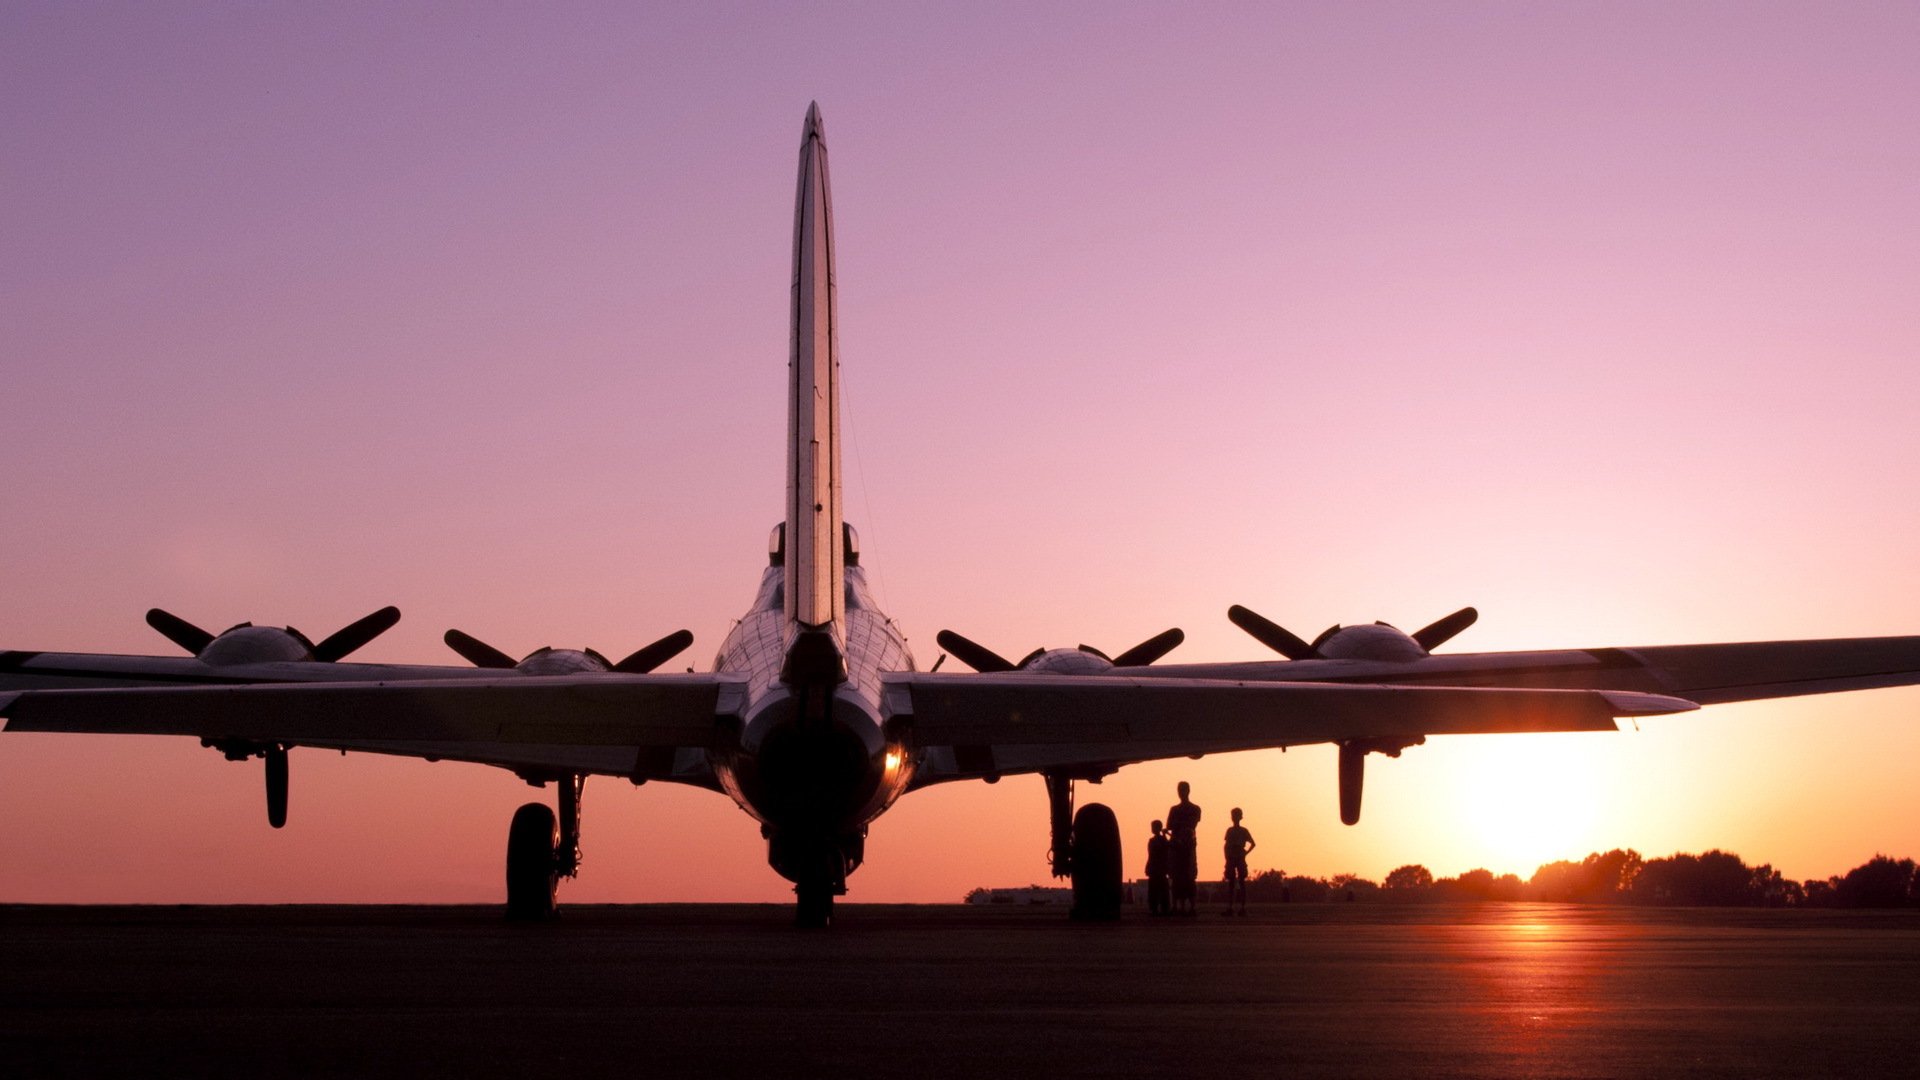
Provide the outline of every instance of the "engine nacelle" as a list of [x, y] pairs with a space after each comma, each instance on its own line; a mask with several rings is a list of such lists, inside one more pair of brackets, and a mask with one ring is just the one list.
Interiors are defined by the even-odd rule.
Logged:
[[1350, 826], [1357, 824], [1361, 811], [1366, 750], [1353, 743], [1342, 743], [1338, 751], [1338, 780], [1340, 815], [1343, 824]]
[[1338, 626], [1329, 629], [1311, 644], [1315, 654], [1325, 659], [1407, 662], [1425, 658], [1429, 653], [1415, 638], [1386, 623], [1375, 623], [1370, 625]]
[[199, 651], [198, 659], [212, 667], [259, 663], [313, 660], [313, 643], [298, 631], [288, 628], [257, 626], [243, 623], [220, 634]]
[[609, 671], [612, 665], [597, 652], [591, 649], [578, 650], [544, 647], [530, 654], [513, 666], [518, 670], [528, 675], [563, 675]]
[[1110, 660], [1085, 646], [1075, 649], [1060, 648], [1045, 650], [1037, 650], [1021, 661], [1018, 666], [1019, 670], [1066, 675], [1100, 675], [1109, 671], [1115, 666]]

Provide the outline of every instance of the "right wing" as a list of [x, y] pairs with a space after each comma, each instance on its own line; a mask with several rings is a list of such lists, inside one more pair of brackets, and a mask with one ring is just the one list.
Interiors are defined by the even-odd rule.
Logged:
[[535, 677], [476, 672], [480, 677], [382, 682], [227, 685], [0, 691], [0, 715], [7, 718], [6, 731], [67, 732], [193, 736], [214, 744], [284, 744], [478, 762], [529, 773], [580, 772], [703, 783], [705, 754], [723, 718], [736, 716], [746, 702], [743, 681], [718, 675], [633, 675], [614, 673]]

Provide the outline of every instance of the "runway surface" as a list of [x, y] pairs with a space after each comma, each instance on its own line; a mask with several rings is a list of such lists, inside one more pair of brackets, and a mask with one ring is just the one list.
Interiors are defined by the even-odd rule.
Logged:
[[796, 932], [788, 908], [752, 906], [572, 906], [557, 925], [508, 926], [493, 907], [0, 907], [0, 1071], [8, 1076], [367, 1075], [899, 1076], [1066, 1075], [1185, 1077], [1447, 1076], [1610, 1077], [1912, 1076], [1920, 1058], [1920, 913], [1661, 910], [1490, 904], [1272, 906], [1243, 919], [1150, 920], [1132, 911], [1120, 925], [1071, 925], [1058, 909], [844, 905], [831, 931]]

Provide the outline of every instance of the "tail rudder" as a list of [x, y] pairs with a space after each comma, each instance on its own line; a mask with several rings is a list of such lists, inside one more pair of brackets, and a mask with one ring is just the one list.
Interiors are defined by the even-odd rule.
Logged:
[[844, 566], [837, 342], [837, 314], [832, 223], [826, 149], [818, 104], [809, 107], [800, 151], [795, 230], [790, 357], [790, 390], [784, 607], [789, 622], [811, 630], [837, 627], [844, 614]]

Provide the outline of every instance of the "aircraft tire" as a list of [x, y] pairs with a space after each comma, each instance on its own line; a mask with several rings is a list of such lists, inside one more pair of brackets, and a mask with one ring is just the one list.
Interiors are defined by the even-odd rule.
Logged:
[[803, 882], [796, 885], [796, 927], [803, 929], [823, 929], [829, 927], [832, 921], [834, 893], [832, 887], [824, 882]]
[[1072, 837], [1072, 884], [1073, 900], [1070, 917], [1080, 921], [1111, 921], [1120, 919], [1122, 892], [1122, 866], [1121, 841], [1117, 819], [1112, 810], [1103, 804], [1090, 803], [1080, 809], [1074, 817]]
[[527, 803], [515, 812], [510, 826], [506, 857], [507, 919], [515, 921], [544, 921], [556, 916], [555, 896], [558, 880], [555, 853], [558, 841], [558, 830], [554, 811], [543, 803]]

